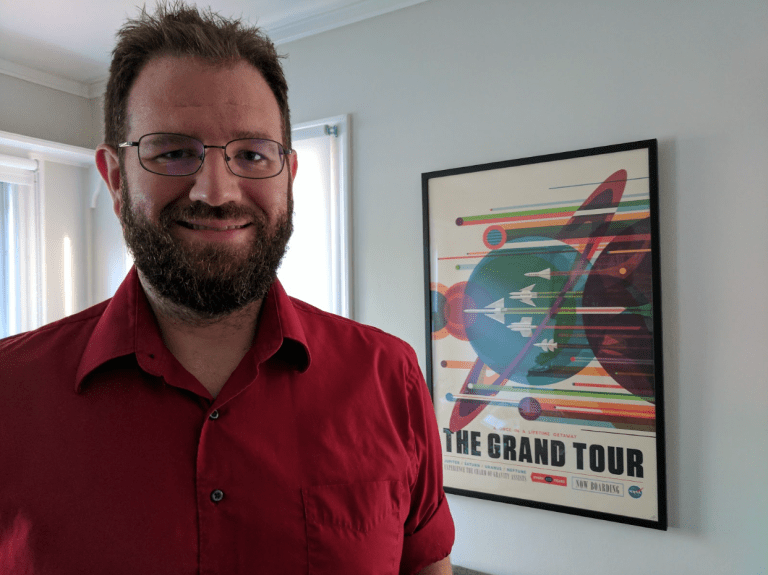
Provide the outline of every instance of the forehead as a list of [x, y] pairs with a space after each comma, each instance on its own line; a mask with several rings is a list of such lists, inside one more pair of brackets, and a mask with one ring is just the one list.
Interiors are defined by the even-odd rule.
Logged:
[[280, 111], [275, 96], [261, 73], [249, 63], [242, 61], [219, 66], [194, 57], [161, 56], [150, 60], [140, 72], [131, 89], [127, 103], [128, 131], [134, 136], [149, 132], [141, 130], [179, 132], [202, 137], [211, 132], [241, 131], [265, 132], [265, 136], [281, 141], [282, 125]]

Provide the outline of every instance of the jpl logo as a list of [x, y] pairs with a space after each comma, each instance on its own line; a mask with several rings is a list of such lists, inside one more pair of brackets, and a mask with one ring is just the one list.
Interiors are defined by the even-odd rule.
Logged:
[[640, 498], [642, 495], [642, 489], [637, 486], [631, 486], [628, 490], [629, 495], [634, 498]]

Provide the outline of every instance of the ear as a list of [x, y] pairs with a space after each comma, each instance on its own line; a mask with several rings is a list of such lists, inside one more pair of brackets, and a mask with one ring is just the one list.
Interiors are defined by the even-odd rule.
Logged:
[[121, 219], [121, 204], [122, 200], [121, 193], [121, 178], [118, 154], [116, 149], [106, 144], [100, 144], [96, 150], [96, 165], [109, 190], [113, 203], [113, 209], [118, 218]]
[[288, 157], [289, 166], [291, 175], [291, 180], [295, 179], [298, 167], [298, 161], [297, 152], [294, 150]]

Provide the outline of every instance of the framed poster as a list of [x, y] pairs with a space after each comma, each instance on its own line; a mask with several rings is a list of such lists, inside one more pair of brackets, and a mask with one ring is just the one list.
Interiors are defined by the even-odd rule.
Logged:
[[431, 390], [442, 441], [445, 491], [451, 493], [661, 529], [667, 529], [662, 382], [658, 210], [657, 141], [650, 140], [422, 174], [425, 246], [427, 349], [427, 380]]

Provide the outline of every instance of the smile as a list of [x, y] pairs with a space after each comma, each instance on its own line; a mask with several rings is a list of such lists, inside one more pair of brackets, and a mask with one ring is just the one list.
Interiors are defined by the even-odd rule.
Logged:
[[241, 224], [237, 225], [219, 226], [209, 226], [197, 224], [192, 224], [187, 222], [179, 221], [178, 223], [182, 226], [188, 229], [202, 231], [227, 231], [239, 229], [242, 229], [250, 225], [250, 223]]

